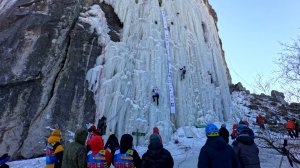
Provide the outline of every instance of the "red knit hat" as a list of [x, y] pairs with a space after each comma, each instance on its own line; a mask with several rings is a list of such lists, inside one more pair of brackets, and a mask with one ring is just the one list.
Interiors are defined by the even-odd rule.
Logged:
[[95, 125], [91, 125], [89, 129], [87, 130], [90, 132], [96, 132], [97, 130]]

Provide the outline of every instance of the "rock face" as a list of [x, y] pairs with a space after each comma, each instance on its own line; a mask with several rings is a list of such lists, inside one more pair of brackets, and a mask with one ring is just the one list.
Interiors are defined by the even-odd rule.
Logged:
[[44, 154], [45, 141], [50, 132], [49, 128], [59, 127], [63, 132], [63, 139], [70, 139], [71, 133], [84, 124], [94, 121], [95, 103], [93, 99], [93, 93], [89, 91], [85, 80], [85, 76], [88, 69], [94, 66], [97, 56], [101, 53], [101, 49], [98, 44], [98, 36], [90, 32], [86, 24], [84, 28], [76, 23], [83, 6], [87, 4], [83, 1], [64, 0], [60, 1], [27, 0], [17, 1], [5, 0], [0, 2], [0, 64], [0, 107], [1, 111], [0, 116], [0, 152], [7, 152], [12, 155], [14, 159], [21, 158], [28, 158]]
[[[73, 133], [76, 129], [89, 123], [93, 123], [103, 116], [107, 117], [107, 132], [115, 132], [119, 137], [124, 133], [131, 133], [137, 130], [150, 133], [154, 126], [158, 126], [165, 142], [170, 139], [172, 132], [175, 128], [216, 121], [229, 120], [231, 105], [231, 100], [228, 87], [230, 77], [226, 64], [216, 26], [216, 15], [207, 1], [140, 0], [99, 0], [62, 0], [58, 1], [34, 0], [1, 0], [0, 5], [0, 100], [0, 152], [7, 152], [12, 155], [13, 159], [37, 157], [44, 154], [45, 141], [52, 128], [60, 128], [66, 141], [72, 139]], [[170, 68], [172, 72], [176, 113], [170, 115], [170, 103], [168, 81], [168, 63], [164, 28], [162, 20], [161, 10], [165, 11], [167, 19], [167, 25], [169, 33]], [[153, 87], [158, 87], [160, 91], [159, 107], [152, 102], [151, 91]], [[185, 79], [181, 81], [179, 69], [184, 66], [188, 67]], [[100, 3], [102, 11], [98, 5], [87, 8], [94, 3]]]

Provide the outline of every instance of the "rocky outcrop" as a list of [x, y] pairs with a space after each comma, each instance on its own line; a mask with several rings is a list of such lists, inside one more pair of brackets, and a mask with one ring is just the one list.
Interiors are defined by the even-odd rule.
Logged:
[[89, 1], [61, 0], [63, 1], [26, 0], [18, 1], [13, 4], [11, 0], [5, 0], [0, 3], [2, 8], [0, 14], [0, 60], [1, 64], [0, 69], [0, 152], [7, 152], [13, 156], [13, 159], [22, 158], [30, 158], [44, 154], [44, 149], [46, 137], [48, 136], [51, 128], [58, 127], [63, 130], [63, 139], [67, 140], [72, 137], [72, 132], [83, 125], [94, 121], [95, 104], [93, 98], [93, 93], [89, 91], [85, 80], [85, 76], [88, 69], [94, 66], [97, 56], [101, 53], [101, 49], [98, 44], [98, 36], [88, 30], [89, 25], [85, 24], [83, 26], [76, 23], [79, 14], [85, 5], [93, 3]]
[[276, 100], [284, 104], [287, 102], [283, 99], [285, 98], [284, 93], [276, 91], [277, 90], [272, 90], [271, 92], [271, 96]]
[[229, 87], [231, 93], [235, 91], [239, 92], [244, 91], [248, 94], [250, 94], [250, 91], [249, 90], [245, 90], [247, 89], [241, 84], [243, 83], [239, 82], [236, 84], [231, 84]]
[[[247, 115], [254, 118], [254, 119], [251, 118], [252, 121], [255, 121], [255, 117], [251, 114], [262, 114], [265, 118], [265, 123], [268, 124], [268, 128], [272, 131], [278, 132], [285, 131], [284, 125], [287, 119], [294, 118], [299, 118], [300, 104], [298, 103], [287, 103], [284, 99], [284, 94], [275, 90], [271, 91], [271, 96], [264, 94], [251, 94], [243, 87], [241, 83], [237, 83], [239, 84], [232, 85], [231, 89], [233, 97], [234, 102], [239, 102], [245, 107], [249, 110]], [[241, 95], [243, 96], [236, 96]]]

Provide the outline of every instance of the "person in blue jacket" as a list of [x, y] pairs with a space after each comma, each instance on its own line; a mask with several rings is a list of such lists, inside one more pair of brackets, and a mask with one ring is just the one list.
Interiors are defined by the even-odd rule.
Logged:
[[0, 158], [0, 168], [9, 168], [9, 167], [6, 163], [10, 158], [10, 156], [6, 153], [7, 154], [3, 154]]
[[223, 138], [219, 136], [219, 130], [216, 125], [212, 124], [208, 124], [205, 129], [207, 140], [205, 144], [201, 149], [198, 160], [198, 168], [240, 168], [238, 160], [231, 146], [228, 145]]

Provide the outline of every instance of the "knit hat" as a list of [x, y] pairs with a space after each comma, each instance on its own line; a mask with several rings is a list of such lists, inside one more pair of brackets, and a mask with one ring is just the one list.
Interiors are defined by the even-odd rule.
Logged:
[[51, 136], [55, 136], [60, 137], [61, 135], [61, 131], [59, 130], [53, 130], [51, 134]]
[[88, 128], [88, 132], [96, 132], [97, 130], [96, 126], [95, 125], [91, 125], [89, 129]]
[[158, 134], [159, 134], [159, 129], [156, 127], [153, 128], [153, 133]]
[[221, 125], [222, 128], [226, 128], [226, 124], [225, 123]]
[[152, 134], [150, 137], [150, 144], [153, 143], [160, 143], [161, 141], [159, 136], [157, 135], [159, 134]]
[[208, 124], [205, 129], [206, 135], [206, 136], [210, 137], [219, 136], [219, 130], [216, 125], [212, 124]]

